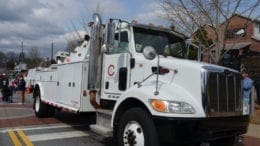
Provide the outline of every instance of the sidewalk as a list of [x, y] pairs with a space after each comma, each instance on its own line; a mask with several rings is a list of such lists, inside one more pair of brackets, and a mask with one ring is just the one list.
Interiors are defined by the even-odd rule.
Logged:
[[260, 106], [259, 105], [255, 105], [255, 108], [253, 113], [250, 119], [250, 123], [255, 124], [256, 124], [260, 125]]
[[[20, 103], [20, 98], [18, 93], [14, 93], [12, 99], [13, 102], [11, 103], [0, 103], [0, 106], [8, 104], [16, 104]], [[25, 94], [25, 104], [32, 104], [33, 102], [32, 94]]]
[[253, 114], [251, 115], [250, 120], [250, 124], [248, 128], [248, 132], [244, 135], [256, 138], [259, 138], [260, 140], [260, 107], [259, 105], [255, 105], [255, 109]]
[[0, 120], [11, 119], [17, 119], [27, 117], [33, 116], [32, 104], [33, 102], [32, 95], [28, 94], [26, 94], [25, 99], [25, 103], [23, 104], [18, 104], [20, 103], [19, 94], [14, 94], [12, 100], [14, 102], [10, 103], [0, 103]]
[[248, 128], [248, 132], [244, 135], [256, 138], [259, 138], [260, 140], [260, 125], [252, 124], [250, 124]]
[[13, 103], [0, 103], [0, 128], [16, 127], [25, 126], [39, 125], [44, 124], [53, 124], [60, 123], [59, 119], [51, 118], [46, 118], [40, 119], [35, 117], [33, 109], [33, 99], [31, 94], [26, 94], [25, 99], [25, 103], [23, 104], [18, 104], [20, 103], [19, 94], [14, 94], [13, 97]]

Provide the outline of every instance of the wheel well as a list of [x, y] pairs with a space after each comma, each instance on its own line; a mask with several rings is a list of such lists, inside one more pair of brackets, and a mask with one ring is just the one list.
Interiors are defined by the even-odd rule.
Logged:
[[146, 107], [144, 103], [137, 99], [133, 98], [129, 98], [126, 100], [122, 102], [124, 103], [121, 103], [121, 104], [118, 108], [115, 115], [113, 126], [114, 128], [118, 125], [118, 121], [122, 114], [127, 110], [134, 107], [138, 107], [144, 109], [146, 112], [147, 110], [147, 113], [151, 114], [147, 107]]
[[33, 90], [33, 98], [35, 98], [35, 95], [37, 91], [40, 91], [39, 85], [35, 85], [34, 89]]

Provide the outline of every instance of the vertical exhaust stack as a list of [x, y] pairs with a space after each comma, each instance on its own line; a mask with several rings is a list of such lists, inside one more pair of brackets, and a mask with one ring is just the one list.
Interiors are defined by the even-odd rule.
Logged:
[[96, 102], [96, 98], [97, 90], [98, 90], [100, 89], [101, 81], [101, 38], [102, 22], [101, 17], [98, 13], [94, 13], [93, 16], [93, 20], [94, 22], [92, 26], [91, 33], [90, 47], [89, 54], [89, 63], [88, 82], [88, 87], [90, 94], [90, 102], [95, 109], [100, 108], [100, 105]]
[[96, 92], [99, 88], [100, 90], [101, 70], [101, 38], [102, 22], [101, 17], [98, 13], [94, 13], [93, 16], [93, 20], [94, 22], [92, 26], [91, 33], [90, 47], [89, 54], [89, 63], [88, 82], [88, 88], [90, 91], [91, 92]]

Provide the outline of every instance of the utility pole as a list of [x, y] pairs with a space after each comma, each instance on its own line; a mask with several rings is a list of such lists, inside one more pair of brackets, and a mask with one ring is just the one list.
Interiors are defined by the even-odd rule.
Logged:
[[20, 73], [22, 71], [22, 67], [24, 60], [23, 46], [23, 41], [21, 42], [21, 46], [22, 52], [20, 53], [19, 60], [19, 67]]
[[22, 54], [21, 57], [21, 61], [23, 64], [24, 59], [23, 46], [23, 40], [21, 43], [22, 52], [20, 53]]
[[54, 47], [54, 43], [52, 41], [51, 46], [51, 60], [50, 58], [51, 62], [53, 59], [53, 55]]

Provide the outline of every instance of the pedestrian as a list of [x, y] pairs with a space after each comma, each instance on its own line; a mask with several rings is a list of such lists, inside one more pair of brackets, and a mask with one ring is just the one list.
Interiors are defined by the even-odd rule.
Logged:
[[251, 90], [253, 86], [253, 80], [250, 78], [249, 77], [247, 72], [246, 69], [244, 69], [242, 70], [243, 84], [243, 101], [247, 108], [248, 109], [245, 109], [247, 113], [250, 113], [251, 97], [252, 95]]
[[20, 104], [24, 104], [25, 100], [25, 90], [26, 88], [25, 87], [26, 83], [23, 76], [21, 74], [18, 84], [18, 88], [20, 95]]
[[18, 78], [17, 74], [12, 82], [13, 85], [11, 86], [15, 87], [13, 89], [13, 93], [16, 93], [18, 87], [19, 77]]
[[3, 100], [4, 102], [8, 102], [9, 100], [9, 82], [8, 75], [3, 74], [4, 78], [3, 76], [2, 85], [2, 90]]
[[13, 76], [10, 78], [9, 85], [9, 94], [10, 100], [9, 100], [12, 104], [13, 100], [12, 101], [13, 98], [13, 92], [15, 87], [15, 83], [14, 82], [15, 78]]

